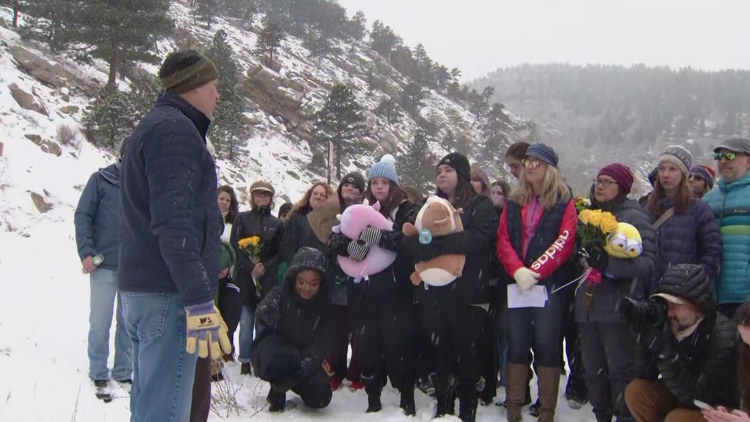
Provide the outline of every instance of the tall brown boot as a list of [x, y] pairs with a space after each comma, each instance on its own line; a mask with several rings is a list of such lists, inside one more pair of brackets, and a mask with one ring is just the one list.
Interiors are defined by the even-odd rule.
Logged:
[[544, 367], [540, 366], [537, 368], [538, 382], [538, 393], [540, 402], [539, 417], [538, 422], [553, 422], [559, 393], [559, 383], [561, 371], [559, 367]]
[[528, 365], [507, 363], [506, 366], [506, 396], [507, 418], [509, 422], [519, 422], [523, 420], [521, 410], [524, 403], [526, 387], [528, 384]]

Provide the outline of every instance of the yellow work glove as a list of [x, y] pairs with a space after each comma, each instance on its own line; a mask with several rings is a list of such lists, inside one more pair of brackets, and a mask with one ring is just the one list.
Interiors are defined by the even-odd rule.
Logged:
[[202, 304], [188, 306], [185, 308], [187, 333], [186, 351], [191, 354], [195, 353], [197, 347], [199, 357], [204, 358], [208, 357], [210, 352], [211, 359], [216, 359], [221, 358], [224, 353], [231, 353], [231, 345], [227, 333], [227, 327], [213, 301]]

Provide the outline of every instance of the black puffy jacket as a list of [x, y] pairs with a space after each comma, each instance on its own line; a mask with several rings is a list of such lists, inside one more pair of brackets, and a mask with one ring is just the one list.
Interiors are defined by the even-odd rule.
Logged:
[[[331, 322], [331, 305], [326, 277], [327, 260], [320, 251], [306, 247], [300, 249], [293, 259], [287, 271], [282, 285], [273, 288], [259, 304], [255, 313], [256, 331], [252, 349], [251, 361], [258, 376], [262, 379], [266, 379], [268, 363], [274, 355], [297, 356], [300, 360], [308, 359], [311, 368], [319, 368], [328, 349], [328, 340]], [[322, 275], [319, 292], [309, 300], [302, 299], [294, 288], [297, 274], [304, 270], [316, 270]]]
[[[657, 375], [661, 374], [662, 379], [681, 407], [694, 409], [693, 400], [700, 400], [715, 407], [720, 405], [729, 408], [736, 408], [740, 405], [737, 369], [737, 354], [738, 336], [735, 325], [716, 310], [711, 285], [701, 266], [683, 264], [670, 268], [660, 282], [657, 293], [665, 293], [689, 299], [703, 309], [704, 319], [691, 335], [679, 342], [675, 339], [667, 322], [655, 327], [648, 324], [634, 327], [636, 334], [646, 338], [639, 338], [633, 363], [635, 377], [656, 379]], [[670, 347], [661, 351], [651, 351], [640, 345], [651, 344], [658, 336], [663, 336], [671, 340]]]

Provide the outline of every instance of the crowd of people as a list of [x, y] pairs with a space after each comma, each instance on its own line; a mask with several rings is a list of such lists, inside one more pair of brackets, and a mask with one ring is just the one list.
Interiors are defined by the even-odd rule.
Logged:
[[[218, 96], [216, 67], [200, 53], [189, 50], [169, 54], [158, 72], [164, 91], [121, 149], [120, 161], [93, 174], [76, 209], [76, 239], [84, 271], [91, 276], [91, 310], [89, 340], [90, 377], [98, 389], [113, 381], [131, 385], [131, 421], [206, 421], [210, 407], [210, 381], [222, 378], [221, 362], [240, 361], [240, 373], [269, 382], [268, 411], [283, 412], [289, 390], [312, 409], [324, 408], [344, 384], [367, 395], [366, 413], [382, 410], [381, 392], [390, 380], [405, 415], [416, 415], [415, 388], [435, 398], [435, 417], [457, 413], [462, 421], [475, 421], [478, 404], [492, 405], [499, 387], [505, 387], [505, 399], [495, 402], [510, 422], [523, 421], [524, 410], [542, 422], [553, 422], [558, 404], [561, 374], [568, 374], [564, 395], [570, 408], [579, 409], [590, 400], [597, 422], [656, 421], [750, 421], [750, 205], [750, 140], [733, 136], [714, 148], [715, 165], [695, 165], [689, 150], [671, 145], [661, 155], [650, 179], [654, 191], [639, 200], [629, 198], [637, 176], [625, 163], [611, 163], [600, 168], [584, 201], [576, 199], [566, 182], [555, 149], [542, 143], [513, 143], [504, 161], [516, 181], [490, 181], [485, 172], [459, 153], [450, 153], [435, 163], [435, 194], [459, 212], [461, 230], [435, 237], [419, 226], [426, 193], [403, 186], [391, 156], [384, 156], [370, 168], [345, 174], [335, 189], [326, 182], [314, 181], [298, 202], [282, 204], [274, 217], [276, 187], [262, 179], [249, 186], [247, 211], [242, 211], [234, 188], [217, 185], [216, 166], [204, 140]], [[631, 224], [640, 236], [636, 255], [623, 257], [602, 246], [585, 247], [580, 240], [581, 208], [611, 213], [617, 222]], [[442, 285], [414, 279], [415, 264], [447, 255], [464, 257], [462, 269], [452, 282]], [[374, 206], [389, 228], [368, 225], [351, 237], [336, 227], [336, 216], [363, 202]], [[347, 274], [341, 260], [365, 261], [371, 251], [383, 249], [396, 257], [387, 267], [362, 279]], [[114, 302], [117, 322], [114, 369], [106, 368]], [[518, 296], [542, 295], [541, 304], [518, 304]], [[421, 235], [405, 236], [405, 227], [416, 223]], [[538, 399], [531, 397], [529, 383], [536, 376]]]

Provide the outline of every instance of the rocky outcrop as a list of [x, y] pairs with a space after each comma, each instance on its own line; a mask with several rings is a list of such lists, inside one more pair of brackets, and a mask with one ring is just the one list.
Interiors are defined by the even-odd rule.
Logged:
[[49, 211], [53, 208], [52, 204], [46, 201], [44, 197], [35, 192], [31, 192], [31, 198], [33, 203], [37, 209], [41, 213], [45, 213]]
[[246, 96], [258, 105], [261, 110], [268, 114], [281, 117], [286, 129], [306, 140], [312, 139], [312, 113], [302, 105], [308, 92], [305, 84], [297, 80], [283, 77], [270, 71], [260, 64], [249, 69], [243, 87]]
[[59, 144], [51, 140], [43, 139], [40, 135], [36, 134], [25, 134], [24, 136], [35, 144], [39, 146], [42, 151], [59, 157], [62, 153], [62, 149]]
[[48, 116], [48, 112], [44, 104], [41, 99], [19, 87], [15, 82], [9, 85], [11, 93], [16, 102], [23, 108], [29, 110]]
[[65, 105], [67, 106], [63, 106], [58, 109], [61, 113], [68, 114], [73, 114], [78, 113], [79, 109], [79, 107], [74, 105]]
[[60, 88], [64, 86], [72, 86], [81, 84], [81, 81], [73, 74], [57, 63], [51, 62], [41, 56], [34, 53], [19, 45], [15, 45], [10, 50], [13, 57], [19, 68], [41, 82], [55, 88]]

